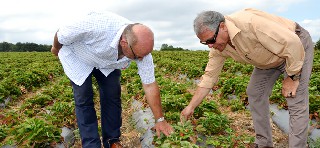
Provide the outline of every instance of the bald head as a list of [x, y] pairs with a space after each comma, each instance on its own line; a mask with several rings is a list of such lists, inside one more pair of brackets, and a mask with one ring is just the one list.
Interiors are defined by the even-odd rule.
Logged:
[[154, 42], [154, 35], [151, 29], [143, 24], [136, 23], [134, 24], [129, 24], [125, 29], [123, 33], [128, 43], [132, 48], [136, 49], [135, 51], [140, 53], [141, 55], [145, 55], [149, 53], [153, 50]]
[[136, 38], [136, 41], [134, 45], [133, 43], [133, 46], [137, 46], [139, 49], [144, 50], [140, 52], [146, 53], [150, 53], [153, 49], [154, 43], [154, 35], [152, 31], [149, 27], [146, 26], [141, 24], [136, 24], [138, 25], [134, 25], [132, 29], [133, 33]]

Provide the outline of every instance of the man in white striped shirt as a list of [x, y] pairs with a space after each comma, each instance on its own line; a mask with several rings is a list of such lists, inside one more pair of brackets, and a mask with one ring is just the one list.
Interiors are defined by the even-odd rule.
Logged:
[[76, 110], [77, 121], [80, 132], [83, 147], [93, 148], [100, 148], [101, 144], [100, 137], [98, 133], [98, 126], [96, 114], [94, 107], [92, 84], [92, 76], [94, 76], [98, 82], [100, 94], [101, 112], [102, 141], [105, 148], [120, 146], [119, 142], [121, 122], [121, 90], [120, 81], [121, 69], [126, 69], [132, 60], [136, 61], [138, 68], [138, 73], [140, 76], [147, 100], [153, 112], [156, 122], [154, 129], [156, 130], [158, 137], [162, 131], [165, 135], [169, 135], [173, 130], [171, 126], [164, 120], [161, 104], [159, 88], [155, 80], [153, 59], [151, 54], [154, 44], [154, 36], [152, 31], [147, 26], [137, 23], [134, 24], [130, 21], [118, 15], [108, 12], [91, 12], [86, 16], [70, 24], [60, 28], [55, 35], [53, 46], [50, 52], [59, 57], [65, 72], [71, 81], [73, 88]]

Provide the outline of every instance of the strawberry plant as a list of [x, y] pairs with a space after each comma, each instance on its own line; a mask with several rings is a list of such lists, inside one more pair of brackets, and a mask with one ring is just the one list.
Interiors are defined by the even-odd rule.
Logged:
[[197, 119], [201, 117], [203, 117], [205, 112], [212, 112], [212, 113], [220, 115], [221, 113], [217, 106], [215, 101], [210, 101], [204, 100], [195, 110], [193, 116]]
[[[75, 122], [74, 103], [72, 89], [69, 78], [64, 75], [62, 67], [57, 58], [48, 53], [13, 53], [4, 53], [0, 55], [0, 103], [9, 97], [14, 101], [8, 104], [5, 109], [0, 110], [0, 147], [7, 144], [19, 147], [45, 147], [53, 143], [61, 142], [60, 135], [60, 128], [66, 126], [77, 130], [77, 126]], [[246, 135], [237, 135], [229, 125], [231, 121], [228, 120], [227, 116], [220, 112], [218, 104], [214, 100], [205, 99], [195, 110], [192, 121], [183, 123], [180, 123], [180, 112], [190, 101], [197, 82], [203, 73], [208, 61], [208, 51], [184, 51], [180, 52], [166, 51], [153, 51], [153, 55], [155, 67], [155, 76], [160, 88], [162, 106], [165, 113], [165, 117], [168, 122], [172, 124], [176, 132], [168, 137], [163, 136], [154, 138], [154, 143], [156, 147], [200, 147], [196, 144], [202, 143], [216, 147], [245, 147], [254, 140], [252, 136]], [[242, 111], [247, 103], [246, 87], [254, 66], [241, 64], [229, 59], [227, 59], [220, 75], [220, 79], [216, 85], [213, 92], [220, 104], [230, 106], [232, 111]], [[145, 101], [141, 81], [137, 71], [137, 66], [134, 61], [129, 68], [122, 71], [121, 79], [122, 91], [122, 100], [124, 109], [128, 108], [133, 98]], [[315, 51], [315, 58], [310, 83], [310, 112], [313, 117], [317, 117], [320, 113], [320, 109], [319, 65], [320, 51]], [[285, 108], [286, 102], [281, 93], [281, 78], [275, 84], [270, 100]], [[20, 97], [31, 92], [35, 92], [40, 90], [29, 97]], [[94, 83], [94, 90], [96, 91], [98, 87]], [[234, 99], [225, 99], [232, 95]]]
[[44, 147], [49, 145], [51, 143], [45, 143], [48, 142], [52, 142], [60, 140], [60, 136], [56, 136], [61, 132], [60, 129], [48, 122], [42, 119], [34, 118], [27, 118], [25, 122], [21, 124], [15, 126], [11, 129], [10, 130], [11, 135], [15, 135], [14, 140], [18, 145], [25, 147]]
[[174, 133], [167, 137], [162, 134], [161, 135], [160, 137], [155, 136], [154, 139], [153, 143], [156, 147], [163, 148], [173, 148], [178, 147], [195, 148], [199, 147], [195, 144], [197, 140], [197, 137], [195, 131], [194, 133], [193, 125], [192, 125], [190, 120], [184, 123], [180, 122], [177, 123], [172, 125], [175, 131]]
[[198, 124], [203, 126], [206, 130], [205, 132], [204, 130], [204, 134], [209, 135], [217, 134], [223, 131], [225, 131], [223, 130], [229, 127], [230, 120], [225, 116], [227, 115], [219, 115], [212, 112], [204, 112], [204, 116], [199, 118], [198, 123]]
[[246, 148], [249, 143], [253, 143], [254, 141], [254, 137], [252, 137], [245, 135], [234, 135], [233, 133], [234, 131], [230, 128], [226, 128], [223, 135], [218, 135], [208, 136], [206, 142], [207, 145], [213, 145], [214, 147], [225, 148], [235, 147], [242, 148]]

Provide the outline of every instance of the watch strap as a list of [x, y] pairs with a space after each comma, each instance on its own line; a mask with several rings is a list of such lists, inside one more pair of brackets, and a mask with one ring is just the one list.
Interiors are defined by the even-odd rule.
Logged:
[[299, 80], [301, 76], [301, 74], [294, 74], [296, 75], [288, 76], [294, 81]]

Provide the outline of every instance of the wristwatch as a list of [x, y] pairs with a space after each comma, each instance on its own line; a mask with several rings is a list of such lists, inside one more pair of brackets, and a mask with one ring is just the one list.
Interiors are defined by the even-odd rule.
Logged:
[[296, 75], [288, 76], [294, 81], [299, 80], [301, 76], [301, 74], [294, 74]]
[[156, 123], [164, 121], [166, 119], [163, 117], [161, 117], [157, 119], [156, 122]]

